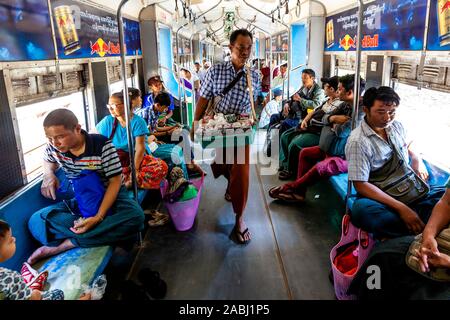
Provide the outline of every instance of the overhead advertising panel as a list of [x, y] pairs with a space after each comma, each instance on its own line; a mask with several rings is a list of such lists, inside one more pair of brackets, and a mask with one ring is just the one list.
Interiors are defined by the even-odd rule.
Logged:
[[[115, 15], [79, 2], [68, 0], [59, 0], [51, 2], [59, 58], [63, 59], [78, 58], [85, 58], [115, 56], [120, 55], [120, 48], [117, 19]], [[141, 54], [139, 23], [128, 19], [124, 19], [125, 43], [127, 55]]]
[[427, 50], [438, 51], [450, 51], [450, 1], [446, 0], [431, 0], [430, 17], [428, 35], [427, 46]]
[[19, 61], [42, 60], [54, 59], [55, 55], [48, 11], [47, 1], [39, 0], [0, 0], [0, 61]]
[[[364, 5], [362, 36], [362, 50], [422, 50], [424, 42], [423, 40], [426, 16], [427, 0], [398, 0], [384, 1], [378, 0]], [[357, 19], [358, 20], [357, 7], [346, 11], [326, 18], [326, 28], [325, 51], [354, 51], [356, 47]]]

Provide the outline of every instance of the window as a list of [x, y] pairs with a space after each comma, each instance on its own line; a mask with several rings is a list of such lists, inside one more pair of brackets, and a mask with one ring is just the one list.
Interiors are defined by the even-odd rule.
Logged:
[[84, 111], [83, 94], [81, 91], [70, 95], [49, 100], [20, 107], [16, 109], [21, 142], [25, 165], [27, 181], [31, 181], [41, 174], [42, 170], [42, 154], [47, 142], [43, 128], [43, 121], [47, 113], [52, 110], [60, 108], [67, 108], [75, 113], [83, 129], [86, 129], [86, 120]]
[[338, 71], [337, 76], [341, 77], [346, 75], [349, 74], [355, 74], [355, 70], [351, 70], [340, 68], [338, 68], [337, 71]]
[[423, 89], [419, 90], [413, 86], [400, 83], [396, 83], [395, 88], [401, 99], [397, 114], [397, 119], [402, 122], [406, 129], [410, 138], [414, 140], [418, 151], [422, 154], [424, 158], [450, 172], [450, 150], [446, 137], [450, 137], [450, 107], [448, 103], [450, 97], [450, 93], [446, 93], [427, 89]]
[[[122, 80], [110, 84], [110, 93], [112, 94], [121, 91], [123, 91], [123, 82]], [[133, 87], [132, 80], [132, 78], [128, 78], [127, 80], [127, 84], [128, 88]]]

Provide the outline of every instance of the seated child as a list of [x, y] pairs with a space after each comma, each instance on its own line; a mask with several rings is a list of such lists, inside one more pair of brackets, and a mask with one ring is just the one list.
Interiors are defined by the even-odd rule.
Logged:
[[[0, 300], [4, 299], [11, 300], [64, 300], [64, 293], [58, 289], [45, 292], [31, 289], [25, 282], [21, 274], [16, 271], [0, 267]], [[14, 256], [16, 249], [16, 240], [12, 235], [12, 230], [7, 222], [0, 220], [0, 263], [2, 263]], [[90, 294], [80, 296], [80, 300], [90, 300]]]
[[259, 128], [263, 128], [267, 129], [268, 128], [271, 116], [280, 112], [281, 112], [281, 102], [283, 95], [283, 91], [280, 89], [277, 89], [273, 90], [273, 100], [269, 101], [264, 107], [261, 113], [259, 124]]

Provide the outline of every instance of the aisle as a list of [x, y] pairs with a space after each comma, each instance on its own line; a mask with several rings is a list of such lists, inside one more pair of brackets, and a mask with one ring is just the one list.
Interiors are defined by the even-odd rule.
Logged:
[[[145, 246], [138, 254], [131, 278], [136, 281], [137, 271], [146, 266], [159, 271], [168, 285], [167, 299], [234, 299], [238, 300], [255, 299], [334, 299], [333, 289], [328, 279], [329, 264], [328, 252], [337, 238], [337, 233], [327, 221], [324, 205], [308, 205], [301, 207], [270, 202], [266, 195], [267, 189], [279, 180], [274, 176], [260, 176], [258, 165], [251, 165], [249, 199], [246, 211], [246, 221], [253, 235], [251, 243], [246, 246], [239, 246], [228, 238], [234, 224], [234, 216], [231, 205], [223, 199], [226, 186], [225, 178], [214, 179], [208, 165], [202, 165], [208, 173], [205, 182], [198, 214], [194, 227], [188, 232], [177, 232], [171, 224], [161, 227], [149, 229], [145, 238]], [[252, 154], [261, 147], [256, 141]]]

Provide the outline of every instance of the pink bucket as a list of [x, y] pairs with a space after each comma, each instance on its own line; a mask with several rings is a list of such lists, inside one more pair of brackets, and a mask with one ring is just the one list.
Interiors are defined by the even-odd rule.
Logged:
[[[366, 232], [354, 226], [350, 221], [350, 217], [347, 213], [343, 218], [342, 223], [342, 231], [341, 238], [338, 244], [334, 246], [330, 253], [330, 257], [332, 268], [336, 298], [339, 300], [356, 300], [356, 295], [349, 295], [347, 292], [353, 279], [370, 253], [375, 243], [372, 237]], [[338, 254], [338, 249], [355, 241], [357, 239], [357, 246], [353, 253], [357, 258], [358, 262], [355, 274], [350, 275], [342, 273], [336, 266], [334, 262], [336, 257]]]
[[[200, 179], [192, 180], [191, 179], [191, 183], [197, 188], [198, 192], [197, 196], [191, 200], [179, 202], [170, 203], [166, 201], [163, 201], [168, 211], [172, 221], [177, 231], [185, 231], [191, 229], [194, 223], [196, 217], [201, 196], [202, 187], [204, 180], [204, 175]], [[163, 185], [161, 189], [161, 193], [163, 197], [164, 197], [168, 189], [169, 185], [167, 180], [164, 180]]]

